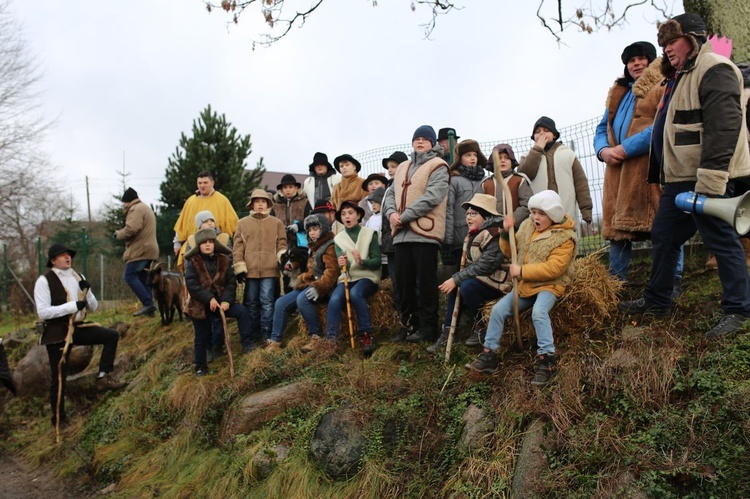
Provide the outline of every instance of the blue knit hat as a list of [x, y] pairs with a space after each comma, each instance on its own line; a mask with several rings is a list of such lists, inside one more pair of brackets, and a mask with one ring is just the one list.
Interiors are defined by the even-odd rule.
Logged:
[[433, 147], [437, 141], [437, 136], [432, 126], [426, 125], [422, 125], [416, 129], [413, 135], [412, 140], [413, 142], [416, 138], [420, 137], [424, 138], [430, 141]]

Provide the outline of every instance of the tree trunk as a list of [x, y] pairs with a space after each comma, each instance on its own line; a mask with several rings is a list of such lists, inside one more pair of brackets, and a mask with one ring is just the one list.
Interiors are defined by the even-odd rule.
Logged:
[[683, 0], [685, 12], [691, 12], [700, 15], [707, 24], [709, 33], [715, 33], [719, 35], [727, 36], [733, 40], [733, 46], [732, 59], [735, 63], [750, 62], [750, 21], [750, 2], [746, 0]]

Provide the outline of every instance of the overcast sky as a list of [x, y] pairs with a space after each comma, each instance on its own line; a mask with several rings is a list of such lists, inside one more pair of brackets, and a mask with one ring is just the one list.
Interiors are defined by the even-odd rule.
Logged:
[[[238, 26], [229, 26], [223, 11], [208, 14], [201, 0], [55, 1], [12, 1], [11, 10], [22, 24], [31, 52], [42, 69], [42, 108], [46, 117], [57, 121], [44, 144], [54, 166], [83, 211], [86, 206], [85, 176], [89, 178], [93, 210], [122, 190], [123, 151], [128, 182], [146, 203], [158, 203], [167, 160], [177, 145], [181, 132], [189, 132], [193, 122], [208, 103], [243, 133], [252, 135], [253, 152], [247, 163], [253, 167], [262, 155], [268, 170], [305, 173], [316, 150], [333, 156], [409, 142], [414, 129], [421, 124], [455, 127], [462, 138], [492, 141], [529, 135], [534, 121], [543, 114], [553, 117], [562, 128], [602, 114], [607, 89], [624, 68], [619, 58], [624, 46], [639, 40], [656, 41], [657, 12], [645, 7], [631, 10], [625, 28], [591, 35], [566, 32], [561, 47], [535, 17], [537, 2], [466, 0], [463, 8], [440, 18], [431, 40], [425, 40], [421, 24], [429, 18], [424, 10], [410, 11], [410, 0], [380, 0], [375, 8], [371, 0], [326, 0], [302, 29], [294, 29], [274, 47], [252, 49], [251, 42], [264, 27], [254, 11], [245, 12]], [[291, 6], [308, 6], [311, 0], [294, 0]], [[676, 2], [674, 14], [681, 13], [681, 2]]]

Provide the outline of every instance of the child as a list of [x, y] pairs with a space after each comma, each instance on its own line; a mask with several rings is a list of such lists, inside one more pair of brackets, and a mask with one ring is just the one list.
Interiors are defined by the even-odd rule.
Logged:
[[367, 221], [364, 226], [374, 231], [378, 234], [378, 242], [381, 248], [381, 279], [389, 278], [388, 259], [386, 254], [382, 252], [382, 243], [384, 234], [381, 230], [383, 226], [383, 219], [381, 211], [383, 196], [384, 198], [385, 190], [383, 187], [379, 187], [368, 195], [367, 199], [372, 208], [373, 214]]
[[[519, 311], [533, 306], [532, 319], [537, 337], [537, 362], [536, 373], [531, 383], [536, 386], [544, 386], [556, 371], [556, 362], [553, 335], [549, 314], [557, 299], [561, 297], [566, 287], [572, 280], [574, 271], [571, 264], [575, 255], [577, 241], [572, 218], [565, 214], [560, 196], [554, 191], [546, 190], [533, 195], [528, 203], [532, 216], [522, 224], [516, 236], [520, 264], [510, 264], [510, 277], [520, 279], [517, 287]], [[481, 373], [494, 373], [498, 366], [498, 353], [505, 320], [513, 316], [514, 290], [493, 305], [483, 351], [473, 364], [467, 364], [466, 367]], [[500, 243], [505, 256], [509, 256], [508, 232], [514, 220], [507, 216], [503, 222], [505, 231], [501, 236]]]
[[396, 170], [400, 164], [408, 160], [408, 156], [404, 152], [400, 151], [396, 151], [387, 158], [382, 158], [382, 164], [383, 168], [387, 170], [389, 179], [386, 186], [387, 187], [391, 185], [395, 176]]
[[466, 262], [453, 276], [442, 283], [438, 288], [444, 293], [448, 294], [447, 308], [441, 335], [435, 343], [427, 348], [427, 352], [434, 353], [447, 342], [452, 321], [456, 298], [456, 290], [460, 287], [461, 304], [466, 306], [474, 321], [472, 336], [465, 342], [469, 346], [479, 346], [483, 334], [481, 330], [481, 306], [488, 301], [497, 299], [509, 291], [505, 271], [501, 269], [503, 257], [498, 244], [498, 240], [502, 231], [502, 218], [495, 208], [495, 197], [487, 194], [476, 193], [469, 202], [465, 202], [461, 208], [465, 209], [468, 233], [464, 241], [463, 252], [466, 256]]
[[288, 317], [295, 309], [299, 310], [307, 325], [310, 337], [321, 338], [321, 326], [316, 312], [315, 303], [324, 300], [331, 292], [335, 286], [340, 273], [333, 243], [333, 235], [330, 230], [330, 224], [322, 214], [313, 214], [304, 219], [304, 224], [309, 244], [309, 257], [307, 271], [299, 276], [292, 291], [280, 297], [276, 302], [274, 312], [273, 327], [271, 337], [266, 343], [266, 350], [277, 351], [281, 348], [282, 336], [287, 324]]
[[535, 124], [531, 138], [535, 143], [519, 167], [519, 172], [527, 175], [531, 182], [531, 187], [534, 192], [550, 189], [559, 193], [563, 201], [564, 212], [576, 221], [579, 208], [581, 216], [587, 224], [591, 223], [593, 206], [586, 176], [581, 165], [576, 156], [575, 152], [558, 141], [560, 135], [553, 120], [543, 115]]
[[328, 201], [330, 200], [335, 186], [341, 181], [341, 175], [337, 174], [335, 169], [328, 160], [327, 155], [321, 152], [315, 152], [313, 161], [309, 166], [309, 170], [310, 176], [305, 179], [303, 183], [303, 190], [307, 197], [308, 202], [314, 209], [313, 202], [322, 199]]
[[[224, 345], [225, 343], [223, 325], [221, 319], [218, 315], [212, 315], [212, 335], [206, 357], [208, 362], [210, 362], [224, 354]], [[214, 216], [210, 211], [205, 210], [198, 213], [195, 217], [196, 230], [207, 228], [214, 230], [217, 241], [226, 246], [231, 250], [231, 240], [229, 234], [222, 232], [216, 225]], [[185, 246], [186, 253], [196, 246], [194, 233], [188, 237]], [[179, 269], [184, 272], [184, 267]]]
[[468, 231], [465, 211], [461, 206], [472, 198], [475, 193], [480, 192], [485, 178], [487, 161], [476, 140], [466, 139], [456, 145], [455, 159], [451, 167], [451, 176], [446, 209], [445, 235], [442, 247], [442, 260], [444, 265], [458, 265], [462, 252], [461, 248]]
[[366, 225], [368, 221], [373, 214], [373, 209], [369, 199], [369, 195], [379, 188], [385, 188], [388, 180], [385, 176], [377, 173], [374, 173], [369, 175], [365, 181], [362, 184], [363, 189], [369, 194], [359, 202], [359, 206], [364, 209], [365, 213], [362, 221], [363, 225]]
[[[338, 266], [346, 268], [346, 276], [341, 274], [329, 301], [327, 314], [326, 339], [334, 346], [338, 338], [341, 316], [346, 306], [346, 293], [344, 279], [348, 279], [350, 307], [356, 315], [362, 350], [365, 355], [371, 354], [375, 348], [372, 337], [373, 330], [370, 321], [370, 315], [367, 299], [377, 291], [381, 273], [380, 269], [381, 263], [380, 249], [376, 234], [370, 229], [359, 225], [365, 211], [354, 200], [343, 202], [336, 214], [337, 220], [344, 225], [345, 229], [334, 237], [336, 255], [338, 256]], [[314, 336], [306, 347], [313, 348], [318, 340]]]
[[311, 209], [307, 196], [303, 191], [300, 184], [292, 174], [285, 174], [282, 178], [281, 182], [277, 185], [277, 191], [273, 196], [273, 204], [271, 215], [279, 219], [286, 228], [287, 240], [287, 244], [289, 248], [300, 246], [306, 246], [306, 242], [304, 239], [298, 243], [298, 232], [304, 231], [303, 222], [306, 217], [310, 214]]
[[488, 169], [495, 173], [490, 182], [483, 184], [484, 192], [495, 196], [497, 201], [496, 208], [500, 214], [505, 213], [504, 190], [497, 176], [501, 174], [504, 181], [508, 186], [511, 193], [513, 210], [512, 214], [516, 231], [521, 223], [529, 217], [528, 200], [533, 194], [528, 177], [524, 174], [514, 171], [518, 164], [511, 146], [507, 144], [498, 144], [492, 150], [498, 152], [499, 160], [499, 165], [495, 165], [492, 155], [488, 162]]
[[210, 344], [212, 331], [211, 318], [220, 314], [219, 309], [223, 310], [227, 316], [236, 318], [238, 322], [239, 332], [243, 346], [252, 342], [250, 314], [247, 308], [235, 302], [236, 284], [230, 258], [231, 250], [217, 240], [217, 236], [214, 229], [204, 228], [194, 234], [195, 246], [185, 252], [185, 280], [190, 296], [187, 313], [193, 321], [195, 335], [194, 350], [195, 375], [201, 377], [207, 373], [207, 348]]
[[[250, 310], [253, 329], [260, 323], [261, 336], [264, 340], [270, 336], [273, 316], [275, 282], [279, 278], [278, 262], [287, 248], [286, 233], [283, 223], [278, 219], [270, 215], [272, 199], [270, 194], [261, 189], [255, 189], [251, 194], [249, 203], [245, 206], [250, 209], [250, 214], [239, 221], [234, 238], [234, 270], [238, 284], [247, 281], [245, 292], [244, 303]], [[259, 345], [252, 342], [243, 342], [243, 354]]]
[[368, 194], [361, 184], [366, 180], [357, 175], [361, 169], [361, 164], [349, 154], [345, 154], [335, 158], [334, 163], [336, 170], [340, 172], [342, 176], [341, 182], [335, 186], [331, 198], [331, 202], [336, 209], [339, 209], [342, 203], [347, 200], [354, 200], [358, 202]]
[[[387, 277], [390, 277], [393, 291], [393, 299], [397, 307], [400, 302], [400, 297], [396, 283], [395, 268], [396, 270], [393, 240], [390, 223], [387, 217], [382, 215], [381, 237], [381, 253], [383, 257], [384, 266], [387, 267]], [[392, 189], [392, 185], [398, 166], [409, 159], [407, 155], [401, 151], [396, 151], [387, 158], [382, 158], [382, 165], [388, 172], [389, 179], [386, 185], [386, 189]], [[383, 208], [381, 204], [381, 213]]]

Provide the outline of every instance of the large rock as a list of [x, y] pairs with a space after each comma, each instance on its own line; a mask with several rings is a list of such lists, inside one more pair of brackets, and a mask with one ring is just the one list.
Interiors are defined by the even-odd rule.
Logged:
[[311, 381], [301, 381], [292, 384], [276, 387], [252, 394], [244, 398], [226, 413], [222, 425], [220, 436], [220, 441], [227, 443], [237, 435], [249, 433], [291, 408], [307, 403], [314, 398], [315, 387]]
[[279, 463], [285, 459], [289, 451], [288, 447], [282, 444], [278, 444], [272, 449], [262, 449], [255, 454], [252, 459], [252, 475], [255, 480], [260, 481], [264, 480]]
[[345, 408], [335, 410], [322, 417], [313, 437], [310, 449], [310, 458], [318, 465], [333, 479], [348, 479], [358, 472], [361, 466], [367, 444], [366, 438], [357, 420], [351, 410]]
[[464, 426], [457, 445], [459, 452], [466, 452], [470, 450], [482, 447], [484, 442], [494, 431], [495, 423], [486, 415], [484, 410], [475, 404], [470, 404], [463, 415], [462, 420]]
[[[49, 391], [49, 378], [50, 374], [49, 363], [46, 347], [41, 345], [35, 345], [19, 363], [14, 367], [13, 380], [20, 396], [27, 395], [46, 395]], [[93, 346], [73, 346], [70, 355], [67, 372], [69, 376], [77, 374], [84, 370], [89, 364], [93, 355]]]
[[545, 422], [541, 419], [536, 419], [531, 424], [525, 434], [514, 472], [512, 483], [511, 497], [515, 499], [535, 498], [539, 496], [540, 486], [539, 481], [550, 465], [543, 447], [549, 447], [551, 439], [545, 435]]
[[22, 328], [11, 333], [3, 338], [3, 345], [8, 349], [12, 349], [17, 348], [25, 344], [32, 342], [38, 338], [37, 334], [32, 330], [28, 328]]

